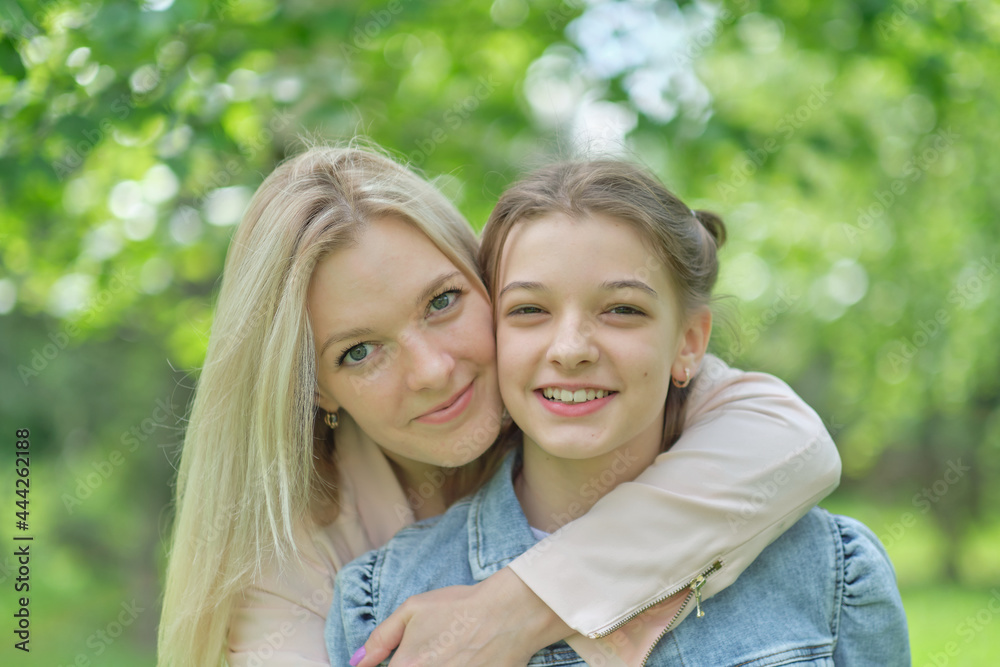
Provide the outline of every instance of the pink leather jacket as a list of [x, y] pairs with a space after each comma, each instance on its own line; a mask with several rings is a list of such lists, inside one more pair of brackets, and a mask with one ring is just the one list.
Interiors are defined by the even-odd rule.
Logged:
[[[634, 481], [619, 485], [584, 515], [515, 560], [509, 567], [577, 633], [567, 640], [583, 658], [616, 655], [615, 664], [637, 664], [668, 626], [675, 627], [691, 610], [695, 589], [702, 600], [730, 585], [758, 554], [839, 484], [840, 458], [823, 422], [786, 384], [771, 375], [733, 370], [720, 360], [707, 355], [689, 403], [683, 436]], [[415, 517], [382, 452], [366, 439], [338, 430], [337, 455], [342, 477], [342, 510], [336, 521], [300, 539], [301, 562], [282, 571], [264, 571], [239, 600], [230, 623], [228, 659], [233, 667], [254, 665], [310, 667], [329, 665], [323, 634], [336, 571], [350, 560], [383, 543]]]

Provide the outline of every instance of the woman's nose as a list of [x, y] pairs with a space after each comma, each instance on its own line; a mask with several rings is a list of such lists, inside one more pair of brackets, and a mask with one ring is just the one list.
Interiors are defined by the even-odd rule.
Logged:
[[409, 334], [403, 344], [404, 350], [409, 357], [407, 373], [407, 384], [410, 390], [415, 391], [426, 389], [439, 389], [446, 388], [455, 365], [455, 360], [450, 351], [443, 345], [441, 341], [422, 332]]

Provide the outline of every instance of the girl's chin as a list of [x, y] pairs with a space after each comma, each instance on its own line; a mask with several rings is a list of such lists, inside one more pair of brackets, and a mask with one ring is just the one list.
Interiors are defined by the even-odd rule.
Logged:
[[607, 452], [608, 448], [601, 443], [595, 443], [584, 446], [580, 444], [582, 439], [573, 439], [569, 441], [549, 441], [542, 442], [534, 441], [534, 447], [549, 456], [562, 459], [573, 460], [583, 460], [598, 457]]

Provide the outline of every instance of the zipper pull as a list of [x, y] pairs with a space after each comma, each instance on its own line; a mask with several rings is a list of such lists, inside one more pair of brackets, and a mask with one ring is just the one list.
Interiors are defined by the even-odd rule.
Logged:
[[707, 581], [704, 575], [700, 575], [692, 582], [692, 589], [694, 593], [696, 602], [696, 616], [699, 618], [703, 617], [705, 614], [701, 608], [701, 589]]

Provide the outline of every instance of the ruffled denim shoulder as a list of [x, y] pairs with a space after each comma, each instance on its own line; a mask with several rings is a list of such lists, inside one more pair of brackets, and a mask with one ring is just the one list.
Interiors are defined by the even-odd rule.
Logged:
[[836, 664], [863, 665], [907, 666], [911, 664], [906, 619], [896, 581], [894, 569], [883, 545], [867, 526], [850, 517], [829, 515], [837, 530], [842, 556], [842, 582], [834, 635], [838, 638], [834, 659]]
[[473, 583], [468, 562], [467, 520], [470, 498], [454, 504], [445, 514], [415, 523], [401, 530], [382, 548], [369, 552], [348, 564], [337, 574], [332, 601], [325, 628], [325, 638], [332, 665], [346, 665], [355, 651], [364, 644], [371, 632], [411, 595], [449, 585]]
[[646, 667], [682, 665], [686, 667], [768, 667], [780, 665], [904, 667], [910, 665], [906, 622], [893, 571], [884, 549], [869, 529], [859, 522], [814, 508], [760, 554], [730, 587], [703, 603], [704, 618], [691, 617], [662, 639], [651, 654]]
[[328, 614], [324, 633], [328, 652], [332, 665], [347, 665], [354, 652], [365, 642], [378, 623], [374, 611], [374, 600], [377, 590], [373, 585], [376, 568], [384, 555], [383, 550], [375, 550], [367, 553], [351, 562], [338, 573], [330, 613]]

